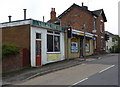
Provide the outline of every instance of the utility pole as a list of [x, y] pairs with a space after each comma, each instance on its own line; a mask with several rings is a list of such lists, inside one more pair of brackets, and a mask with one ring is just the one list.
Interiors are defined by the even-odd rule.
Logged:
[[85, 35], [86, 29], [86, 24], [84, 24], [84, 33], [83, 46], [83, 55], [85, 61], [86, 59], [86, 33]]

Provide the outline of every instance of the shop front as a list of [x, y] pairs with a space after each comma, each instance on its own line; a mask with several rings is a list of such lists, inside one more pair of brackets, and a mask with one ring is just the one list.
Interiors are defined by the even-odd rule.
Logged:
[[[78, 30], [72, 29], [72, 38], [68, 39], [67, 38], [65, 42], [66, 42], [67, 49], [66, 52], [67, 50], [66, 54], [66, 58], [78, 58], [84, 56], [83, 52], [84, 53], [83, 51], [84, 47], [83, 43], [84, 37], [84, 32]], [[86, 38], [85, 45], [85, 52], [86, 56], [94, 54], [93, 53], [93, 49], [94, 51], [93, 44], [93, 34], [89, 33], [86, 32], [85, 34]]]
[[49, 63], [63, 60], [64, 58], [65, 60], [64, 51], [64, 30], [63, 32], [62, 27], [54, 25], [51, 25], [43, 22], [37, 21], [34, 20], [31, 28], [31, 65], [32, 67], [36, 67]]

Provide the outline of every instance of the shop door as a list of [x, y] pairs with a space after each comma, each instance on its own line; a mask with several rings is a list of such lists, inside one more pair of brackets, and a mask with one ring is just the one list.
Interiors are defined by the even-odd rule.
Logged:
[[41, 64], [41, 41], [40, 40], [36, 40], [36, 66], [40, 66]]

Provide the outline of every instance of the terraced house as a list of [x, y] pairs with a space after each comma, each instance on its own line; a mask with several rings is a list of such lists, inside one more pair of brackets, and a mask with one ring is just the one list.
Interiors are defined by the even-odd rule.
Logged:
[[[67, 40], [68, 39], [65, 39], [66, 44], [65, 44], [66, 49], [65, 54], [66, 54], [66, 58], [72, 58], [84, 56], [84, 53], [86, 54], [85, 55], [100, 54], [105, 52], [105, 38], [104, 40], [105, 34], [105, 22], [107, 22], [107, 20], [103, 9], [102, 9], [91, 11], [87, 9], [89, 8], [82, 3], [82, 6], [80, 6], [74, 3], [72, 6], [71, 6], [61, 14], [57, 17], [56, 18], [56, 13], [55, 8], [52, 8], [50, 15], [51, 15], [51, 19], [47, 22], [52, 23], [58, 25], [60, 25], [66, 27], [71, 26], [72, 28], [72, 38]], [[84, 37], [86, 41], [85, 42], [85, 47], [84, 44]], [[85, 53], [84, 51], [85, 48]], [[66, 45], [67, 44], [69, 45]]]

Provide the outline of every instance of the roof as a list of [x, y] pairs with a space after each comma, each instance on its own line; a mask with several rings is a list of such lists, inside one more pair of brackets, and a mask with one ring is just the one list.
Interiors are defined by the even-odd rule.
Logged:
[[97, 10], [91, 11], [94, 12], [92, 13], [98, 16], [98, 18], [101, 14], [103, 16], [104, 22], [107, 22], [107, 20], [103, 9], [101, 9]]
[[105, 31], [105, 35], [106, 34], [110, 36], [116, 36], [112, 33], [107, 31]]
[[20, 20], [8, 22], [0, 23], [0, 29], [2, 29], [8, 27], [20, 26], [25, 25], [29, 25], [33, 26], [40, 27], [47, 29], [60, 31], [65, 32], [66, 32], [66, 27], [61, 26], [53, 24], [51, 24], [37, 20], [31, 19], [28, 19], [24, 20]]
[[87, 13], [92, 15], [95, 16], [99, 17], [101, 14], [101, 12], [105, 23], [106, 21], [107, 23], [107, 20], [103, 9], [102, 9], [91, 11], [87, 9], [89, 7], [85, 6], [80, 6], [74, 3], [73, 5], [72, 5], [66, 10], [61, 14], [58, 16], [59, 17], [55, 19], [55, 21], [53, 20], [50, 20], [47, 22], [51, 23], [55, 23], [53, 22], [58, 21], [60, 21], [57, 19], [61, 19], [62, 15], [63, 16], [72, 9], [74, 8], [78, 8], [83, 11], [87, 12]]
[[57, 17], [60, 18], [63, 16], [72, 9], [75, 8], [79, 8], [79, 9], [84, 11], [88, 13], [94, 15], [92, 14], [96, 15], [95, 14], [87, 9], [87, 6], [83, 6], [83, 7], [78, 5], [74, 3], [73, 5], [72, 5], [60, 15]]

